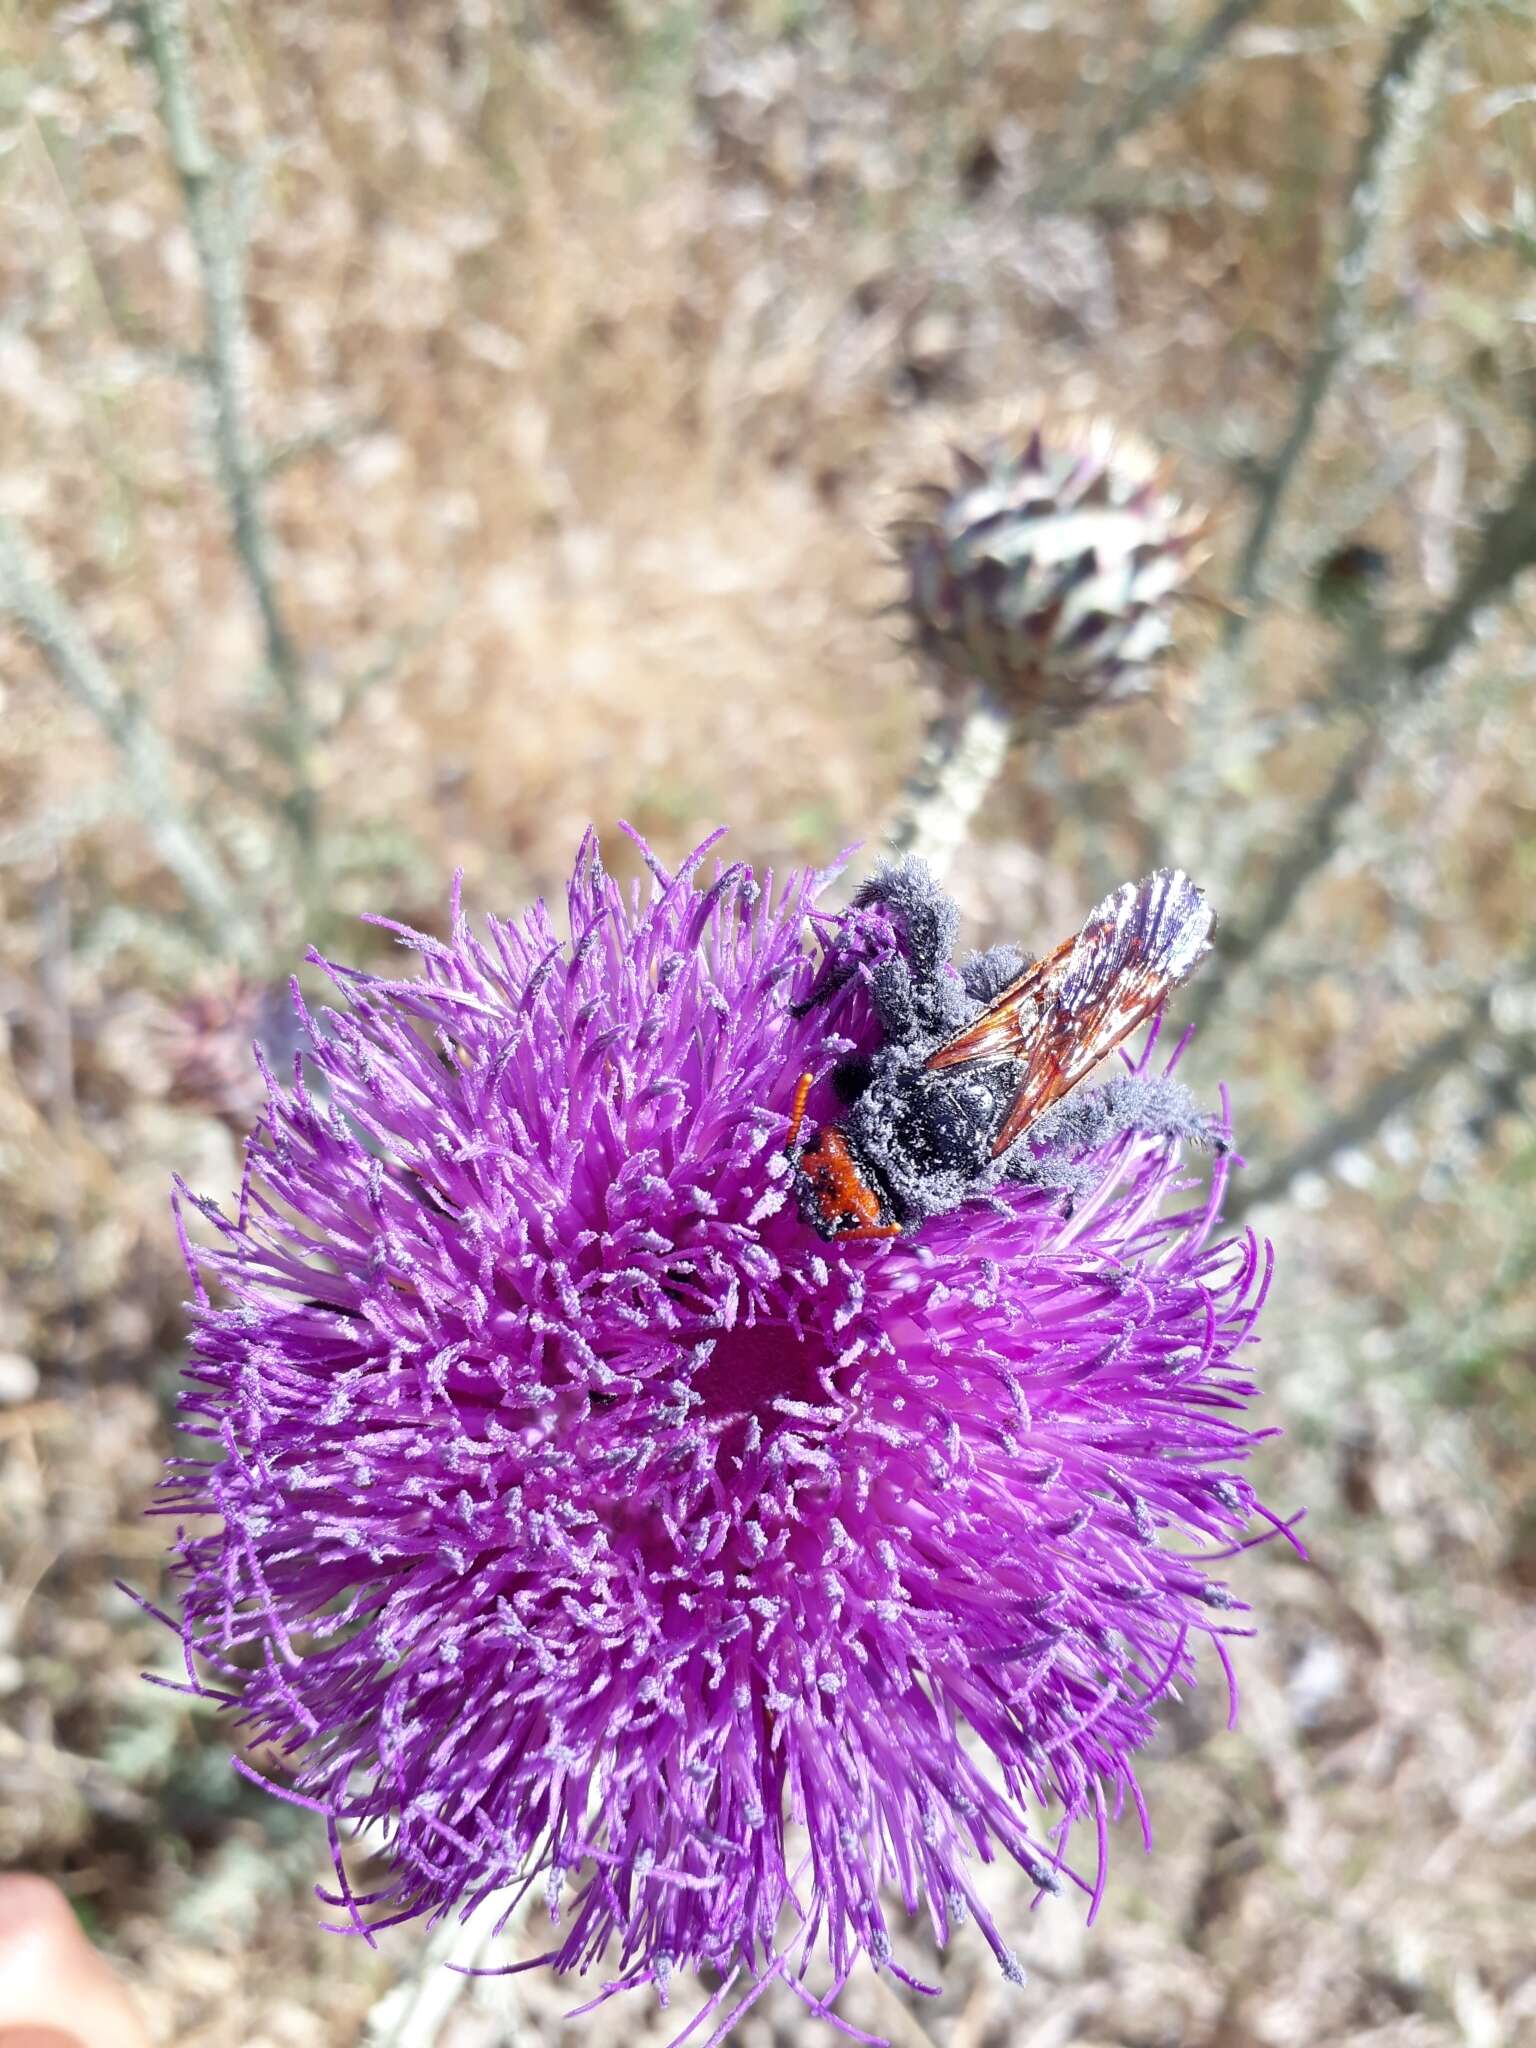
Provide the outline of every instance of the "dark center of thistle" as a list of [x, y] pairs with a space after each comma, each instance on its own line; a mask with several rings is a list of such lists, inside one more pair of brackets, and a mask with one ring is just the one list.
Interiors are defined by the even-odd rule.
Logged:
[[823, 1347], [805, 1342], [785, 1324], [740, 1325], [716, 1338], [712, 1355], [693, 1381], [694, 1391], [702, 1398], [705, 1415], [716, 1420], [735, 1415], [755, 1415], [766, 1430], [779, 1418], [772, 1404], [781, 1399], [822, 1407], [828, 1399], [819, 1376], [827, 1361]]

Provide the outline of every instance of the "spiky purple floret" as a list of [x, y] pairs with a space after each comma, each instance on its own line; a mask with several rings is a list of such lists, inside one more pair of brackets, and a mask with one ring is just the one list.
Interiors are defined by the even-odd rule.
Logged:
[[401, 930], [421, 969], [404, 981], [330, 968], [348, 1007], [310, 1020], [291, 1089], [272, 1084], [233, 1221], [205, 1202], [217, 1248], [188, 1253], [200, 1280], [184, 1419], [207, 1453], [172, 1463], [162, 1510], [219, 1519], [177, 1540], [189, 1676], [237, 1711], [247, 1742], [272, 1744], [289, 1789], [341, 1830], [377, 1823], [388, 1882], [337, 1901], [357, 1929], [450, 1910], [541, 1878], [560, 1929], [549, 1962], [585, 1970], [613, 1943], [620, 1985], [706, 1964], [757, 1981], [820, 1961], [836, 1987], [861, 1954], [890, 1963], [886, 1899], [928, 1916], [940, 1944], [970, 1916], [1011, 1974], [1018, 1969], [984, 1902], [977, 1869], [1001, 1850], [1054, 1889], [1074, 1819], [1105, 1815], [1138, 1795], [1131, 1767], [1160, 1697], [1193, 1679], [1193, 1644], [1231, 1631], [1233, 1602], [1208, 1568], [1242, 1539], [1257, 1504], [1233, 1468], [1255, 1441], [1242, 1419], [1254, 1390], [1241, 1363], [1268, 1271], [1252, 1237], [1211, 1245], [1224, 1176], [1179, 1214], [1179, 1139], [1079, 1117], [1074, 1210], [1048, 1189], [1007, 1188], [893, 1241], [823, 1244], [795, 1213], [782, 1145], [795, 1081], [871, 1041], [870, 975], [904, 937], [882, 905], [819, 917], [810, 874], [776, 891], [735, 866], [696, 886], [704, 853], [624, 897], [587, 839], [575, 864], [566, 944], [542, 907], [477, 939], [456, 905], [447, 942]]

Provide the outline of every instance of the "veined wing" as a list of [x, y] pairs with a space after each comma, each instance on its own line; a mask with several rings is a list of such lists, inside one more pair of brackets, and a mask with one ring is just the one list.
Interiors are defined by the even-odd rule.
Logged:
[[1182, 870], [1159, 870], [1138, 883], [1127, 883], [1104, 900], [1075, 935], [1012, 981], [983, 1013], [937, 1049], [925, 1064], [936, 1071], [1008, 1058], [1020, 1066], [1018, 1088], [993, 1144], [994, 1157], [1004, 1151], [1146, 1018], [1195, 970], [1208, 952], [1215, 917], [1203, 893]]

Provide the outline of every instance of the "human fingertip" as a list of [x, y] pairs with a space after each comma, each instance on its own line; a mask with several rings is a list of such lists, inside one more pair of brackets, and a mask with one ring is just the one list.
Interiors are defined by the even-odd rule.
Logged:
[[[49, 1880], [28, 1872], [0, 1873], [0, 1940], [19, 1936], [56, 1938], [74, 1936], [78, 1931], [78, 1924], [72, 1909], [60, 1888]], [[9, 2047], [0, 2033], [0, 2044]]]

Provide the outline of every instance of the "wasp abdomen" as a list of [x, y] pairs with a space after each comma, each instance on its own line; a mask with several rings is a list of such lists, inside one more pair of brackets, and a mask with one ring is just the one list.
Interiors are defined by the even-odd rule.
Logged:
[[801, 1211], [820, 1233], [830, 1239], [850, 1235], [893, 1235], [896, 1227], [889, 1222], [886, 1205], [854, 1155], [842, 1131], [832, 1126], [817, 1130], [796, 1157], [795, 1165]]

